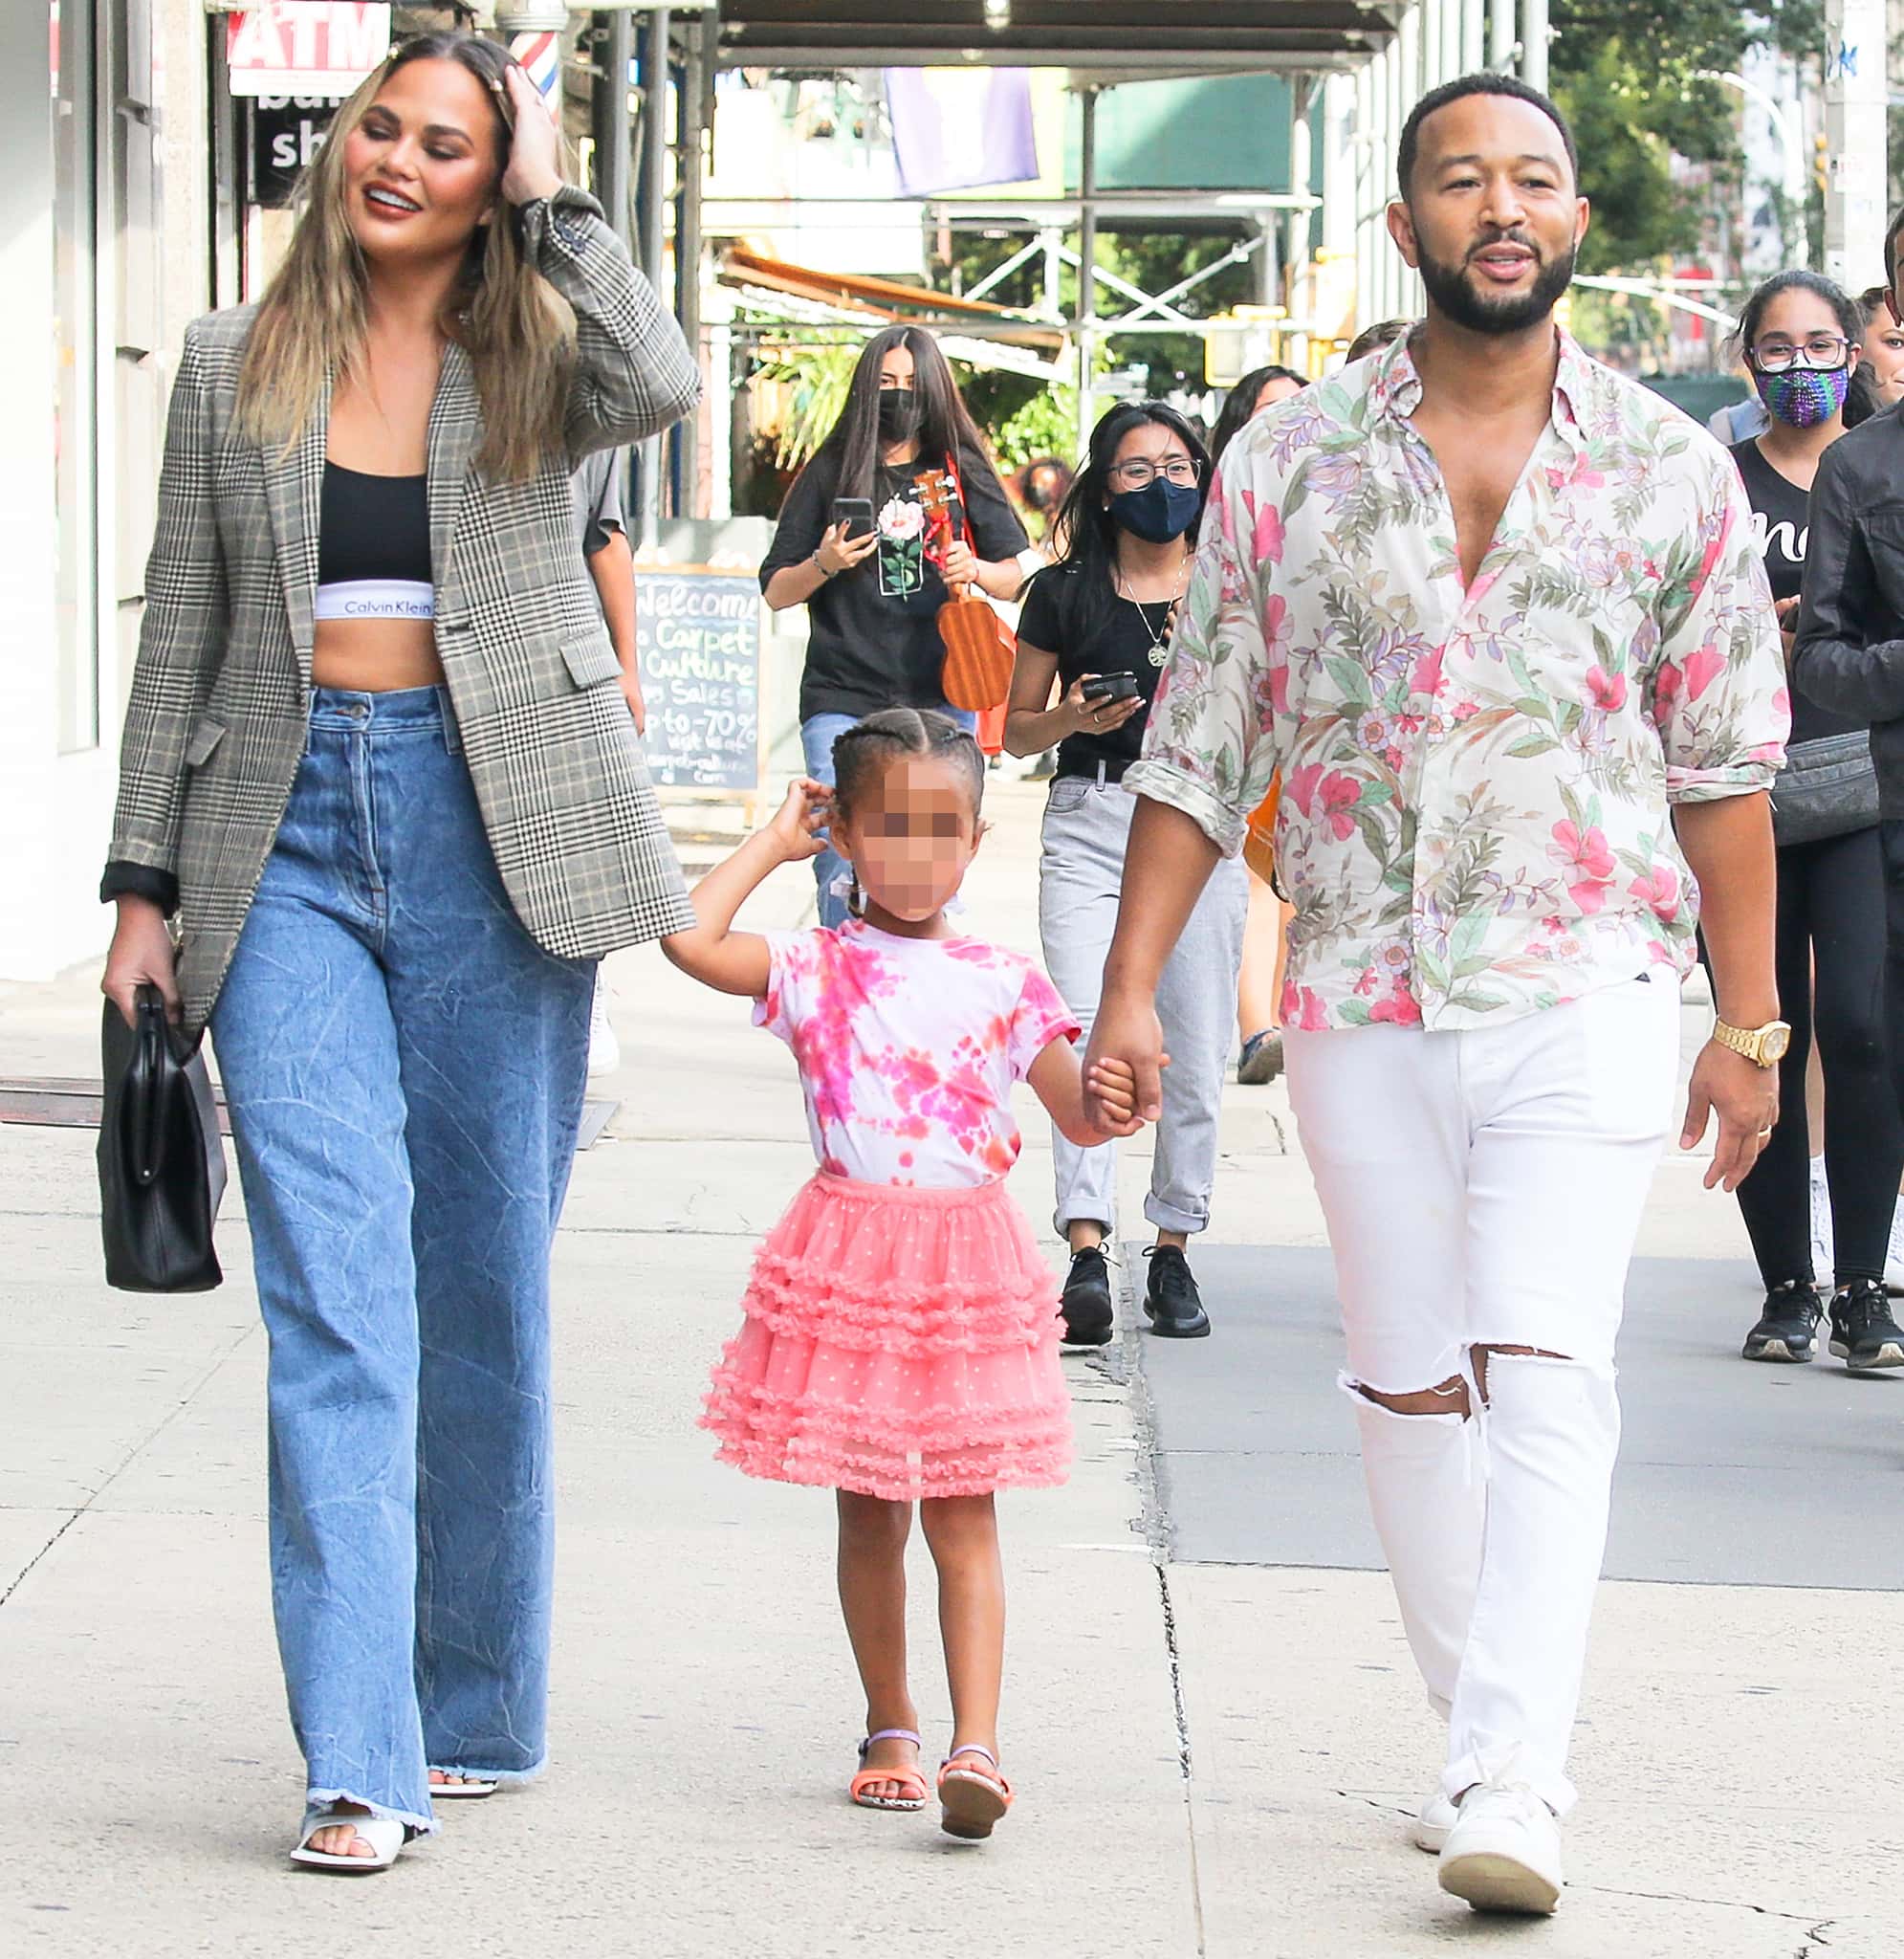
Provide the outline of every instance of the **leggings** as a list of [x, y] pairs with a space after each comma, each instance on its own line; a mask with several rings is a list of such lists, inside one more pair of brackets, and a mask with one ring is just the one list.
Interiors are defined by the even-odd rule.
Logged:
[[[1781, 1068], [1779, 1120], [1754, 1170], [1739, 1188], [1738, 1199], [1766, 1288], [1796, 1279], [1827, 1282], [1834, 1275], [1811, 1271], [1806, 1073], [1811, 1041], [1817, 1041], [1825, 1086], [1827, 1171], [1831, 1201], [1836, 1284], [1882, 1279], [1904, 1158], [1904, 1122], [1887, 1064], [1886, 857], [1875, 825], [1817, 843], [1782, 847], [1777, 851], [1777, 985], [1793, 1041]], [[1895, 1002], [1899, 976], [1893, 968], [1888, 991]], [[1893, 1036], [1904, 1040], [1904, 1025], [1893, 1021]]]

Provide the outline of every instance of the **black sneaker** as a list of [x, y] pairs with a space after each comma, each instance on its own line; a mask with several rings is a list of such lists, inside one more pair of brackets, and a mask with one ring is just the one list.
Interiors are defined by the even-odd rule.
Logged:
[[1741, 1352], [1747, 1360], [1774, 1362], [1808, 1362], [1814, 1357], [1814, 1333], [1824, 1310], [1815, 1286], [1794, 1280], [1785, 1282], [1768, 1291], [1760, 1320], [1746, 1335]]
[[1904, 1366], [1904, 1332], [1892, 1316], [1887, 1293], [1879, 1282], [1862, 1278], [1833, 1294], [1829, 1310], [1830, 1325], [1829, 1351], [1844, 1359], [1851, 1372]]
[[1074, 1346], [1095, 1346], [1108, 1343], [1114, 1328], [1114, 1311], [1106, 1259], [1101, 1246], [1091, 1246], [1074, 1252], [1060, 1302], [1063, 1325], [1063, 1344]]
[[1173, 1246], [1157, 1245], [1146, 1254], [1150, 1264], [1144, 1310], [1151, 1321], [1151, 1332], [1160, 1337], [1188, 1338], [1208, 1335], [1212, 1326], [1201, 1301], [1199, 1290], [1183, 1251]]

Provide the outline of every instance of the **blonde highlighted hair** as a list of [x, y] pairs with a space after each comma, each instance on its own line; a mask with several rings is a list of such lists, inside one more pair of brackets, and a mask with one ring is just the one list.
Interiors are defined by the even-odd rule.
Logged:
[[[496, 182], [499, 186], [514, 136], [505, 49], [476, 34], [447, 32], [423, 34], [405, 42], [344, 103], [300, 187], [302, 209], [285, 258], [261, 301], [240, 371], [238, 429], [262, 445], [295, 446], [308, 426], [327, 379], [351, 375], [364, 357], [367, 269], [345, 210], [344, 143], [395, 72], [419, 59], [453, 60], [482, 83], [492, 106]], [[530, 262], [498, 188], [498, 210], [472, 236], [461, 275], [446, 305], [441, 328], [470, 355], [485, 422], [476, 465], [495, 480], [526, 480], [562, 443], [566, 388], [574, 358], [575, 321], [568, 305]]]

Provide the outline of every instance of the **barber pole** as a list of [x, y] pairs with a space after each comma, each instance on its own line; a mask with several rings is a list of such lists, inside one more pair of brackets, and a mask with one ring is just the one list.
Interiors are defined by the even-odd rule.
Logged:
[[553, 111], [558, 109], [561, 68], [560, 36], [554, 31], [543, 30], [516, 34], [510, 42], [511, 53], [527, 73]]

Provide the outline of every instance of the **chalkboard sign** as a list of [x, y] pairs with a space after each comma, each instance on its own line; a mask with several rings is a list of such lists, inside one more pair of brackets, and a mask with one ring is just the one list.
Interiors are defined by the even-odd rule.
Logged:
[[661, 786], [709, 791], [755, 791], [761, 782], [761, 596], [756, 578], [695, 566], [643, 564], [636, 571], [638, 653], [647, 715], [646, 744], [653, 779]]

